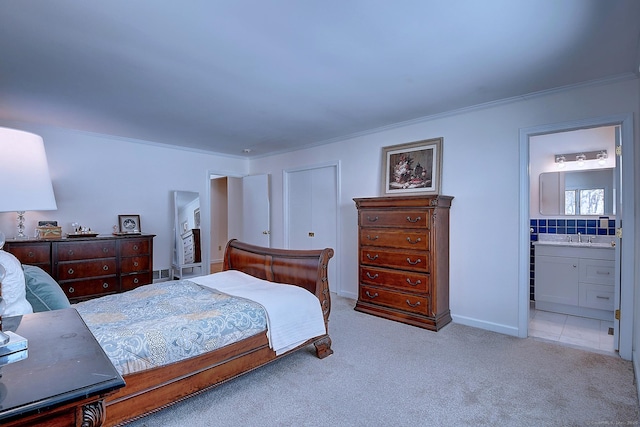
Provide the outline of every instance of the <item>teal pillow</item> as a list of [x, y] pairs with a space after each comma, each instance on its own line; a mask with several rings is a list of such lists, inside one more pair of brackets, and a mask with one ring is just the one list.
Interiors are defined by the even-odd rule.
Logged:
[[50, 275], [40, 268], [36, 266], [27, 265], [23, 265], [24, 274], [25, 278], [26, 298], [32, 306], [34, 312], [50, 311], [69, 307], [71, 306], [68, 299], [59, 285]]

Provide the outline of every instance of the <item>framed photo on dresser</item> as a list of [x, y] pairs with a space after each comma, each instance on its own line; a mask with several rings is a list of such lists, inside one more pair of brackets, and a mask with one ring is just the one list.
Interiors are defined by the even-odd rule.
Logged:
[[410, 193], [433, 194], [439, 194], [441, 189], [442, 163], [442, 151], [443, 137], [385, 147], [382, 150], [382, 195], [397, 195]]
[[137, 233], [137, 234], [141, 233], [140, 215], [118, 215], [119, 230], [121, 234], [132, 233]]

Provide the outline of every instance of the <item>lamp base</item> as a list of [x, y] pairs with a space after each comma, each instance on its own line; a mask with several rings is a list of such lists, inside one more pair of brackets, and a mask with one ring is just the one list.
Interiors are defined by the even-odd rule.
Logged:
[[21, 336], [10, 331], [2, 332], [2, 334], [10, 338], [6, 343], [0, 346], [0, 367], [4, 365], [26, 359], [28, 355], [28, 340]]

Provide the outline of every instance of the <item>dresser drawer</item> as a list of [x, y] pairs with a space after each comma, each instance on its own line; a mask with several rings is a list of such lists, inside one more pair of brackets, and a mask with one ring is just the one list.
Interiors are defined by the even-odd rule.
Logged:
[[136, 272], [149, 270], [150, 260], [149, 256], [140, 256], [136, 257], [122, 258], [121, 261], [121, 273], [123, 274], [132, 273]]
[[116, 257], [116, 243], [112, 240], [103, 240], [105, 241], [83, 242], [73, 242], [59, 243], [57, 245], [57, 259], [60, 261], [69, 261], [87, 259]]
[[49, 243], [42, 243], [16, 244], [6, 243], [4, 248], [6, 251], [11, 253], [23, 264], [35, 265], [40, 264], [46, 264], [50, 263], [51, 257], [51, 247]]
[[421, 250], [429, 250], [429, 230], [419, 231], [384, 229], [368, 229], [364, 228], [360, 230], [360, 242], [362, 246], [390, 247], [400, 249]]
[[123, 292], [134, 289], [140, 286], [152, 283], [152, 276], [151, 272], [147, 272], [149, 273], [144, 273], [127, 275], [121, 276], [121, 291]]
[[399, 289], [425, 294], [429, 294], [429, 287], [430, 277], [428, 274], [424, 274], [394, 270], [361, 266], [360, 269], [360, 283]]
[[360, 252], [360, 263], [364, 265], [397, 268], [405, 270], [410, 270], [429, 273], [430, 269], [430, 259], [429, 252], [405, 252], [388, 250], [377, 248], [363, 248]]
[[398, 309], [407, 312], [411, 312], [426, 315], [430, 312], [429, 307], [429, 298], [425, 296], [418, 296], [397, 292], [390, 291], [366, 286], [360, 286], [360, 300], [364, 302], [370, 302], [375, 304]]
[[125, 257], [127, 256], [144, 255], [150, 253], [150, 239], [141, 239], [127, 238], [121, 242], [121, 256]]
[[423, 210], [361, 210], [359, 219], [361, 227], [389, 227], [412, 228], [430, 228], [429, 213]]
[[115, 258], [106, 258], [108, 259], [103, 259], [91, 261], [67, 262], [58, 264], [57, 273], [57, 277], [59, 281], [74, 279], [86, 278], [102, 276], [115, 275], [116, 273], [116, 262]]
[[78, 299], [90, 296], [98, 296], [111, 293], [115, 293], [119, 291], [118, 281], [116, 276], [103, 278], [69, 281], [65, 282], [61, 281], [60, 286], [69, 299]]

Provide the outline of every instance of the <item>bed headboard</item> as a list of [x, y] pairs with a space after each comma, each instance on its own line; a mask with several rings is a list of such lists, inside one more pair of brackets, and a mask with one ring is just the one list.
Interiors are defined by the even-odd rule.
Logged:
[[324, 315], [327, 323], [330, 310], [330, 303], [329, 286], [327, 276], [327, 269], [329, 260], [334, 254], [333, 249], [327, 248], [320, 250], [292, 250], [268, 248], [247, 244], [232, 238], [227, 244], [224, 257], [223, 270], [238, 270], [262, 279], [274, 282], [297, 285], [310, 291], [320, 300]]

